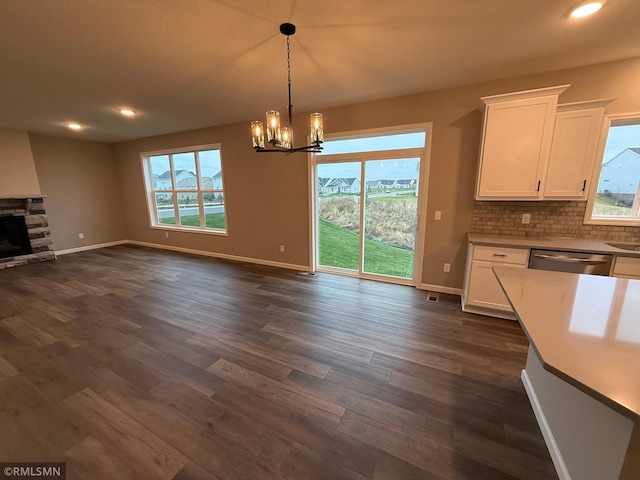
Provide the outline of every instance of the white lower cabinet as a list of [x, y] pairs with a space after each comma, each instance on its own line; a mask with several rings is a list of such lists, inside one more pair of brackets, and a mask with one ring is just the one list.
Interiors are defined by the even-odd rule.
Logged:
[[514, 317], [511, 307], [492, 270], [492, 266], [499, 266], [517, 268], [527, 268], [529, 253], [529, 249], [504, 248], [489, 246], [476, 246], [469, 244], [465, 277], [465, 285], [463, 293], [463, 310], [474, 313], [479, 313], [496, 317], [513, 319]]
[[640, 258], [634, 257], [616, 257], [612, 271], [611, 276], [625, 278], [640, 279]]
[[473, 260], [471, 268], [471, 279], [468, 292], [467, 303], [473, 305], [480, 307], [508, 311], [512, 310], [507, 299], [500, 286], [491, 268], [496, 265], [518, 268], [527, 268], [522, 265], [500, 264]]

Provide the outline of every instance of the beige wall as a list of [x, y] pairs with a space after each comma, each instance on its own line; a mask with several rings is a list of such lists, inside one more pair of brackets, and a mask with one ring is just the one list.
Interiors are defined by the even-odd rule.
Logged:
[[[256, 154], [251, 147], [250, 127], [245, 123], [235, 125], [192, 131], [119, 144], [115, 146], [119, 179], [125, 205], [127, 234], [131, 240], [154, 243], [303, 266], [308, 264], [308, 196], [306, 156], [302, 155], [284, 155]], [[228, 225], [228, 236], [179, 232], [171, 232], [167, 239], [163, 230], [151, 229], [147, 211], [139, 152], [214, 143], [220, 143], [223, 165]], [[285, 253], [280, 253], [278, 247], [285, 244]]]
[[28, 132], [16, 129], [0, 127], [0, 197], [5, 196], [21, 196], [40, 195], [41, 191], [29, 142]]
[[[309, 173], [305, 156], [301, 154], [289, 156], [255, 154], [250, 148], [249, 121], [243, 123], [169, 135], [118, 144], [115, 148], [119, 180], [125, 206], [126, 227], [129, 239], [300, 265], [309, 265]], [[473, 195], [481, 128], [479, 98], [483, 96], [570, 83], [571, 87], [560, 98], [561, 103], [612, 97], [618, 98], [607, 109], [607, 113], [640, 112], [640, 58], [542, 74], [323, 110], [327, 134], [433, 121], [433, 134], [426, 218], [422, 283], [458, 288], [462, 286], [466, 248], [465, 235], [470, 228], [473, 208]], [[139, 152], [210, 143], [221, 143], [225, 175], [229, 228], [229, 237], [172, 232], [167, 240], [163, 232], [149, 228], [139, 156]], [[294, 130], [306, 131], [306, 116], [299, 113], [294, 122]], [[442, 210], [442, 221], [433, 221], [434, 210]], [[444, 262], [451, 263], [451, 273], [443, 273]], [[286, 253], [278, 253], [279, 244], [286, 244]]]
[[[58, 251], [118, 241], [126, 239], [121, 198], [112, 149], [109, 144], [31, 134], [29, 137], [35, 163], [43, 194], [46, 195], [45, 206], [55, 250]], [[79, 239], [78, 233], [84, 233], [84, 239]]]

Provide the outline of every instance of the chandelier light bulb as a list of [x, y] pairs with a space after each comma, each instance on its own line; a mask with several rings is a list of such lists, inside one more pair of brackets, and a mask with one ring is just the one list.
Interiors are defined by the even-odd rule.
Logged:
[[266, 112], [267, 137], [267, 141], [271, 143], [275, 142], [279, 144], [281, 140], [280, 117], [280, 112], [273, 110]]
[[310, 134], [311, 142], [319, 144], [324, 141], [323, 134], [323, 115], [320, 113], [312, 113], [310, 116], [310, 128], [311, 126]]
[[264, 135], [264, 131], [263, 122], [259, 121], [254, 121], [251, 123], [252, 133], [252, 140], [253, 148], [265, 148]]
[[293, 147], [292, 139], [293, 137], [293, 131], [291, 127], [282, 127], [281, 130], [281, 146], [289, 149]]

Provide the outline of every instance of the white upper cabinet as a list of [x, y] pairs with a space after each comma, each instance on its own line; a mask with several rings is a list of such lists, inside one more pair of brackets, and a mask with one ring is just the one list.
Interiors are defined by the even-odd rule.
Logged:
[[547, 174], [543, 194], [545, 199], [586, 200], [589, 188], [597, 150], [597, 145], [604, 114], [605, 107], [614, 99], [592, 101], [558, 105]]
[[482, 139], [475, 197], [478, 200], [538, 200], [542, 199], [553, 134], [558, 96], [571, 85], [560, 86], [486, 97], [481, 99], [485, 106]]

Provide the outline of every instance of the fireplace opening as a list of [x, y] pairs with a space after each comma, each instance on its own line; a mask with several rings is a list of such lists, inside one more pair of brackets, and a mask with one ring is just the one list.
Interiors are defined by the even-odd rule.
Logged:
[[0, 258], [12, 257], [31, 254], [32, 251], [24, 216], [0, 216]]

